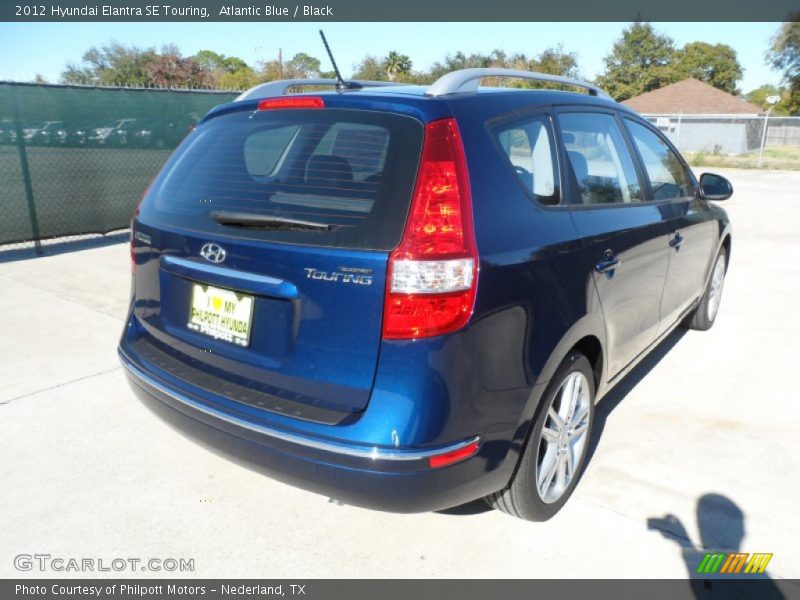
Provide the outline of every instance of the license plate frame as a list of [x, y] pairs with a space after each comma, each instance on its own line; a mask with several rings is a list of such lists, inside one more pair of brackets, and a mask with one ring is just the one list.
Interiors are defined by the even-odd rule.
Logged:
[[207, 284], [192, 282], [191, 288], [187, 328], [208, 337], [245, 348], [250, 345], [255, 301], [255, 296]]

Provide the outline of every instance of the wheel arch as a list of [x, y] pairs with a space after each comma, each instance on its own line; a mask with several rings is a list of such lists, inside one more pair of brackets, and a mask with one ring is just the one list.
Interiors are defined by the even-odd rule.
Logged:
[[721, 240], [720, 248], [724, 248], [726, 252], [726, 272], [730, 263], [732, 244], [732, 240], [730, 232], [726, 231], [723, 235], [722, 242]]
[[592, 367], [594, 377], [595, 389], [599, 388], [602, 377], [604, 362], [603, 347], [598, 337], [590, 334], [585, 336], [576, 342], [568, 352], [576, 350], [582, 353], [589, 361]]
[[585, 355], [592, 366], [596, 391], [600, 392], [606, 377], [606, 346], [605, 323], [601, 313], [595, 312], [586, 315], [572, 326], [562, 338], [551, 353], [536, 382], [536, 386], [546, 386], [560, 365], [572, 350], [576, 350]]

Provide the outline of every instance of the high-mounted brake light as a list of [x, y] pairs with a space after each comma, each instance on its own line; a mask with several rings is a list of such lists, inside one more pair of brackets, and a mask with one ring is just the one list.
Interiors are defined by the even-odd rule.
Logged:
[[420, 166], [408, 219], [401, 243], [391, 254], [389, 260], [383, 327], [383, 339], [415, 339], [440, 335], [458, 330], [466, 324], [472, 314], [477, 280], [477, 255], [474, 238], [470, 191], [466, 161], [456, 120], [449, 118], [432, 122], [426, 125]]
[[279, 97], [263, 99], [258, 104], [257, 110], [261, 111], [279, 109], [320, 109], [325, 107], [323, 98], [316, 96], [296, 96], [294, 97]]

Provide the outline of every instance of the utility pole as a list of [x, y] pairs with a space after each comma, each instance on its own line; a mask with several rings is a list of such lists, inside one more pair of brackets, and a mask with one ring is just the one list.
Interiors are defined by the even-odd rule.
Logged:
[[766, 102], [769, 106], [765, 116], [763, 128], [758, 163], [759, 168], [762, 166], [764, 150], [765, 148], [767, 137], [768, 120], [774, 105], [780, 101], [780, 96], [774, 95], [766, 98]]
[[283, 61], [282, 48], [279, 48], [278, 56], [279, 74], [279, 79], [283, 79]]

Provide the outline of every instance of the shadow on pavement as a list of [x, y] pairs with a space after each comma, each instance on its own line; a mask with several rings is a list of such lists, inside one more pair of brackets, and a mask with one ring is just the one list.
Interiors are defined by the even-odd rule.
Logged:
[[[744, 513], [734, 501], [722, 494], [708, 493], [700, 497], [697, 502], [696, 515], [701, 544], [696, 547], [690, 538], [686, 528], [679, 518], [671, 514], [647, 520], [648, 529], [656, 531], [666, 539], [675, 543], [680, 551], [686, 568], [687, 577], [691, 579], [691, 589], [695, 597], [705, 599], [727, 597], [730, 592], [735, 597], [754, 597], [749, 594], [755, 593], [759, 599], [781, 599], [785, 597], [768, 574], [745, 574], [744, 569], [749, 553], [740, 561], [742, 567], [737, 574], [719, 574], [727, 561], [727, 557], [720, 559], [719, 568], [714, 569], [717, 573], [698, 573], [698, 569], [707, 553], [721, 553], [725, 555], [742, 552], [741, 545], [746, 533]], [[764, 549], [752, 549], [760, 552]]]
[[490, 506], [482, 499], [478, 499], [452, 508], [436, 511], [438, 514], [442, 514], [454, 516], [469, 516], [483, 513], [492, 510]]
[[609, 391], [596, 407], [593, 426], [586, 458], [586, 466], [590, 463], [598, 447], [606, 421], [614, 410], [627, 396], [678, 343], [688, 331], [684, 328], [678, 327], [658, 344], [639, 364]]

